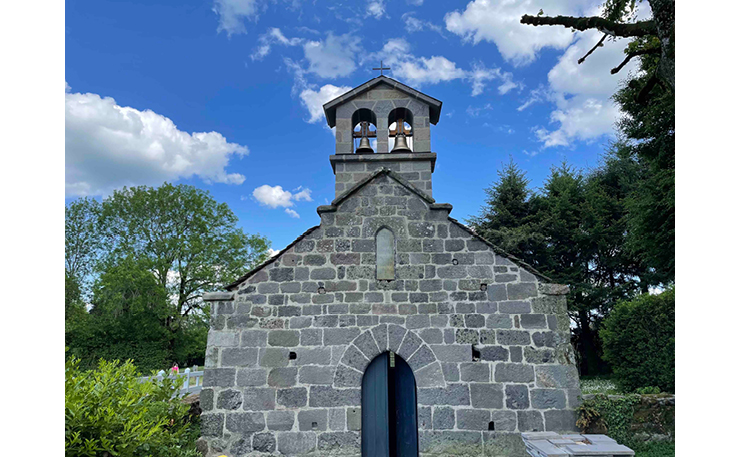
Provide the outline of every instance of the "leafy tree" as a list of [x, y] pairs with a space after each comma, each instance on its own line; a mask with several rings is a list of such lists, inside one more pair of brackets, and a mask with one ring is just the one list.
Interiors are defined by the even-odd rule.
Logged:
[[544, 243], [544, 236], [540, 231], [540, 225], [538, 219], [538, 198], [528, 186], [530, 182], [525, 173], [510, 158], [510, 162], [498, 171], [498, 178], [490, 187], [485, 190], [487, 196], [485, 203], [481, 208], [479, 214], [470, 218], [466, 221], [477, 233], [503, 249], [507, 252], [523, 260], [536, 268], [540, 266], [542, 261], [540, 257]]
[[78, 289], [80, 297], [85, 294], [89, 281], [89, 276], [92, 274], [101, 252], [101, 233], [98, 226], [100, 218], [101, 206], [100, 202], [90, 198], [81, 198], [68, 204], [65, 208], [65, 274], [73, 288]]
[[[190, 186], [165, 184], [158, 188], [145, 187], [123, 188], [104, 200], [100, 206], [93, 200], [83, 199], [68, 204], [67, 302], [69, 310], [76, 310], [74, 320], [68, 315], [66, 340], [71, 353], [81, 358], [84, 367], [93, 367], [98, 358], [115, 359], [134, 358], [138, 366], [149, 369], [160, 368], [173, 361], [183, 364], [203, 363], [210, 314], [201, 297], [204, 292], [220, 289], [268, 257], [269, 240], [259, 235], [249, 235], [236, 226], [237, 218], [226, 204], [216, 202], [209, 193]], [[89, 301], [93, 307], [88, 315], [84, 310], [79, 291], [80, 278], [92, 283]]]
[[236, 226], [237, 218], [226, 204], [217, 202], [206, 192], [191, 186], [165, 184], [158, 188], [144, 186], [117, 190], [104, 202], [102, 216], [105, 242], [110, 246], [109, 258], [118, 258], [132, 256], [152, 271], [160, 287], [175, 299], [176, 311], [169, 316], [166, 325], [173, 332], [180, 328], [184, 317], [203, 309], [202, 293], [223, 288], [252, 266], [268, 258], [269, 241], [259, 235], [248, 235]]
[[632, 59], [638, 57], [640, 72], [628, 77], [628, 82], [615, 94], [614, 99], [626, 115], [618, 124], [621, 137], [621, 149], [629, 153], [637, 164], [638, 178], [627, 201], [628, 247], [651, 272], [643, 278], [654, 283], [671, 284], [675, 277], [675, 50], [675, 0], [648, 0], [652, 13], [652, 19], [636, 21], [636, 7], [643, 0], [605, 0], [602, 17], [547, 17], [542, 10], [538, 16], [523, 15], [521, 23], [538, 26], [547, 25], [563, 26], [578, 30], [597, 29], [605, 34], [600, 41], [577, 62], [581, 63], [602, 44], [607, 37], [612, 39], [627, 38], [632, 40], [627, 47], [625, 60], [611, 71], [612, 75], [618, 72]]

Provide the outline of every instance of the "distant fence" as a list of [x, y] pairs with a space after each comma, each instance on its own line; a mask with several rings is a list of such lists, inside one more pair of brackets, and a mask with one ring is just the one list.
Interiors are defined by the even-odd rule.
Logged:
[[198, 370], [198, 367], [194, 367], [194, 370], [187, 368], [176, 373], [170, 371], [168, 375], [164, 370], [160, 370], [156, 376], [144, 377], [138, 378], [143, 382], [155, 379], [158, 381], [162, 381], [166, 375], [171, 378], [180, 377], [184, 378], [183, 385], [178, 394], [195, 394], [201, 392], [203, 385], [203, 370]]

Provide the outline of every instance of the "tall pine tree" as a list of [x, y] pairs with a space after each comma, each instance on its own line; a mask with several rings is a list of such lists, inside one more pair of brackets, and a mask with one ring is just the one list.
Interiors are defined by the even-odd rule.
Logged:
[[498, 173], [498, 178], [490, 187], [485, 190], [487, 196], [485, 203], [481, 208], [479, 215], [469, 218], [466, 222], [480, 235], [509, 253], [538, 268], [543, 260], [541, 256], [544, 237], [539, 231], [538, 212], [539, 203], [538, 198], [529, 188], [530, 181], [525, 174], [510, 157], [509, 163], [503, 166]]

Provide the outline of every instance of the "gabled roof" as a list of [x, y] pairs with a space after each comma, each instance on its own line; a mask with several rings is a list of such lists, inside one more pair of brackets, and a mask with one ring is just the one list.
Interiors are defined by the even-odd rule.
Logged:
[[393, 79], [381, 75], [345, 93], [323, 105], [325, 114], [329, 127], [334, 127], [336, 124], [336, 108], [340, 105], [345, 103], [365, 92], [380, 84], [386, 84], [397, 90], [406, 94], [411, 98], [414, 98], [428, 105], [430, 113], [430, 123], [437, 125], [441, 110], [442, 102], [434, 98], [420, 92]]
[[[330, 205], [322, 205], [317, 208], [318, 214], [336, 211], [339, 205], [360, 189], [380, 175], [387, 175], [429, 204], [430, 209], [444, 210], [451, 211], [452, 205], [445, 203], [438, 203], [416, 186], [406, 180], [397, 173], [387, 168], [380, 168], [363, 179], [332, 201]], [[468, 227], [448, 215], [448, 220], [491, 248], [494, 253], [506, 258], [521, 268], [531, 273], [540, 279], [549, 284], [552, 280], [522, 260], [508, 253], [484, 238]], [[265, 267], [277, 260], [284, 253], [321, 226], [313, 226], [278, 253], [263, 263], [251, 270], [231, 284], [226, 286], [226, 290], [233, 291], [243, 282]]]

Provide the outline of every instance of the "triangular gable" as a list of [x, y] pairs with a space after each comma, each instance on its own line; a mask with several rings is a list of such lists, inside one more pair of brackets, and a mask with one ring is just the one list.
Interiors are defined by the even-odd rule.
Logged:
[[442, 102], [434, 98], [420, 92], [393, 79], [385, 76], [378, 76], [330, 101], [323, 105], [324, 111], [329, 127], [335, 127], [336, 123], [336, 110], [338, 106], [352, 100], [354, 98], [380, 84], [385, 84], [403, 93], [428, 105], [430, 116], [429, 122], [436, 125], [439, 119], [441, 110]]
[[[452, 209], [452, 205], [445, 203], [438, 203], [420, 189], [406, 180], [397, 173], [387, 168], [381, 168], [367, 176], [332, 201], [330, 205], [322, 205], [317, 208], [317, 213], [332, 212], [336, 211], [339, 205], [377, 177], [381, 175], [386, 175], [426, 202], [432, 210], [447, 210], [448, 220], [486, 245], [496, 254], [509, 260], [519, 267], [531, 273], [549, 284], [552, 280], [522, 260], [510, 254], [479, 235], [475, 231], [448, 215]], [[242, 283], [265, 267], [276, 261], [287, 251], [321, 226], [315, 226], [310, 228], [277, 254], [245, 274], [231, 284], [226, 286], [226, 290], [233, 291]]]

